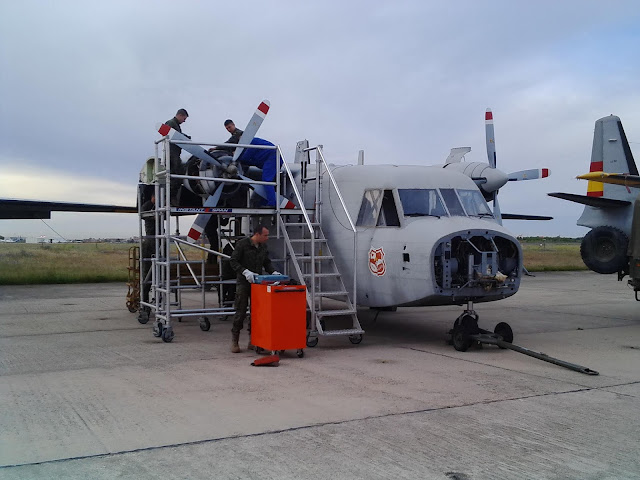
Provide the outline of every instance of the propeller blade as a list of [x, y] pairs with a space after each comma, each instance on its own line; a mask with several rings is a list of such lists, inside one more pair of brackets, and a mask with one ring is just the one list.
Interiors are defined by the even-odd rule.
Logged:
[[[187, 240], [191, 243], [196, 243], [200, 238], [212, 214], [202, 213], [203, 214], [198, 214], [187, 236]], [[206, 201], [202, 206], [212, 208], [216, 207], [224, 187], [224, 183], [220, 183], [214, 193], [208, 197]]]
[[[208, 154], [202, 146], [194, 144], [177, 144], [185, 151], [205, 162], [212, 163], [220, 168], [221, 165], [218, 161]], [[184, 141], [191, 141], [188, 137], [165, 124], [159, 124], [157, 127], [157, 131], [163, 136], [169, 136], [169, 140]]]
[[485, 115], [486, 142], [488, 159], [488, 163], [492, 168], [496, 168], [496, 161], [495, 138], [494, 132], [493, 117], [492, 112], [490, 108], [487, 108]]
[[[269, 110], [270, 106], [270, 102], [267, 100], [263, 100], [257, 108], [240, 138], [238, 142], [240, 144], [250, 144], [252, 139], [254, 138]], [[242, 146], [235, 149], [233, 157], [233, 161], [237, 161], [244, 149]]]
[[517, 181], [537, 179], [541, 178], [545, 178], [550, 175], [550, 171], [546, 167], [541, 169], [533, 169], [523, 170], [515, 172], [508, 174], [508, 181]]
[[502, 218], [501, 211], [499, 205], [497, 196], [498, 192], [496, 191], [493, 196], [493, 212], [494, 216], [500, 225], [502, 225]]

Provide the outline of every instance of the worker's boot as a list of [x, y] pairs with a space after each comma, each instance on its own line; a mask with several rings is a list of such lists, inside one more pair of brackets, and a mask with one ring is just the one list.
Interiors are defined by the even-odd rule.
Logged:
[[239, 341], [239, 332], [235, 333], [236, 332], [232, 332], [232, 341], [231, 352], [234, 353], [239, 353], [242, 351], [241, 350], [238, 343]]

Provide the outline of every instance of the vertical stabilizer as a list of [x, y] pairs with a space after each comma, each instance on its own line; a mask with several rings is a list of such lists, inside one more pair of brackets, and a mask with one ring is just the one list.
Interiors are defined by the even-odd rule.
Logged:
[[[612, 115], [596, 120], [595, 125], [591, 159], [590, 172], [602, 171], [608, 173], [614, 173], [638, 175], [638, 171], [630, 148], [621, 122], [619, 117]], [[600, 182], [589, 181], [587, 188], [587, 196], [628, 200], [636, 196], [630, 192], [629, 188], [620, 185], [604, 184]]]

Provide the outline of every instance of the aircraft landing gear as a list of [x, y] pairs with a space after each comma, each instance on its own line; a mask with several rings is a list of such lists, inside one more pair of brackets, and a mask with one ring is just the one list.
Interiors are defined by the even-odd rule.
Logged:
[[[478, 341], [477, 336], [481, 334], [492, 334], [489, 331], [482, 329], [478, 326], [479, 315], [473, 310], [473, 302], [469, 301], [466, 310], [458, 317], [454, 323], [453, 328], [450, 332], [451, 336], [451, 342], [456, 350], [463, 352], [469, 349], [473, 343]], [[510, 326], [505, 322], [501, 322], [494, 328], [494, 335], [499, 336], [505, 342], [512, 343], [513, 339], [513, 332]]]

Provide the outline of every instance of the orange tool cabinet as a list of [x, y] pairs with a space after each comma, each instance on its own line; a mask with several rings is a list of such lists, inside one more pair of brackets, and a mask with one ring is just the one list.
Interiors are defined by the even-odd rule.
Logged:
[[306, 345], [306, 287], [302, 285], [275, 285], [251, 284], [251, 343], [260, 348], [273, 351], [297, 349], [301, 351]]

